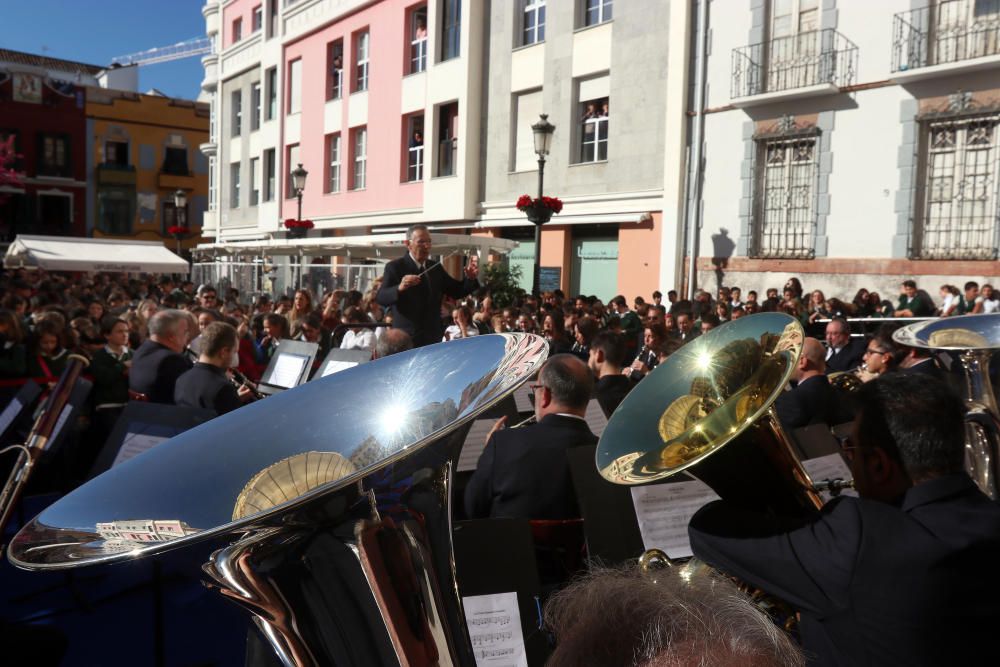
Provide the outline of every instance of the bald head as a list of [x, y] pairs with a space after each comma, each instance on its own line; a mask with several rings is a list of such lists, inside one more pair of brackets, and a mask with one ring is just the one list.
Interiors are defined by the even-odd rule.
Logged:
[[825, 361], [826, 351], [822, 344], [815, 338], [808, 337], [804, 340], [798, 364], [796, 368], [795, 379], [800, 381], [809, 377], [825, 373], [826, 367]]
[[[557, 354], [550, 358], [539, 373], [538, 384], [542, 386], [548, 400], [538, 401], [536, 395], [536, 411], [542, 403], [547, 403], [545, 414], [552, 412], [564, 412], [572, 414], [584, 414], [594, 389], [594, 379], [591, 372], [583, 361], [574, 355], [568, 354]], [[544, 414], [537, 414], [540, 419]]]
[[392, 328], [389, 328], [382, 333], [376, 343], [373, 358], [378, 359], [394, 354], [412, 349], [413, 346], [411, 337], [404, 330]]

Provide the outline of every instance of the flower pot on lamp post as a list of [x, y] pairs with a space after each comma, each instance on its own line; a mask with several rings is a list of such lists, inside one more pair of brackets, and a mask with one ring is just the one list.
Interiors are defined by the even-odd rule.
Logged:
[[[546, 158], [550, 151], [555, 126], [547, 121], [548, 114], [540, 114], [540, 120], [531, 126], [533, 134], [535, 151], [538, 156], [538, 197], [532, 201], [529, 196], [523, 195], [518, 201], [517, 208], [525, 212], [530, 220], [535, 226], [534, 264], [533, 274], [532, 295], [537, 298], [540, 293], [540, 260], [541, 226], [550, 220], [553, 213], [558, 213], [562, 206], [561, 200], [543, 197], [544, 170]], [[558, 211], [546, 204], [546, 199], [552, 199], [558, 203]]]
[[187, 236], [190, 231], [186, 225], [186, 208], [187, 204], [186, 193], [181, 189], [177, 189], [173, 196], [175, 207], [175, 218], [176, 224], [170, 227], [167, 231], [176, 240], [176, 254], [181, 255], [181, 240]]

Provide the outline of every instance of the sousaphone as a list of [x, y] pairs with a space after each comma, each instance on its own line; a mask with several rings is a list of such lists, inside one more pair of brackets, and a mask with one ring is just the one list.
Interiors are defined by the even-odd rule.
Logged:
[[618, 484], [637, 485], [661, 480], [685, 472], [703, 481], [723, 498], [737, 501], [744, 506], [789, 516], [815, 513], [823, 502], [776, 416], [773, 405], [791, 377], [801, 351], [805, 333], [797, 320], [782, 313], [762, 313], [729, 322], [687, 343], [644, 378], [615, 411], [599, 441], [596, 456], [597, 469], [604, 478]]
[[10, 547], [9, 558], [16, 566], [36, 570], [55, 570], [150, 556], [215, 536], [233, 535], [236, 541], [213, 554], [203, 568], [212, 586], [253, 613], [255, 621], [284, 665], [475, 664], [454, 576], [450, 505], [451, 477], [468, 425], [538, 371], [548, 353], [544, 338], [525, 334], [500, 334], [463, 339], [413, 350], [352, 368], [257, 402], [203, 424], [113, 468], [54, 503], [19, 532]]

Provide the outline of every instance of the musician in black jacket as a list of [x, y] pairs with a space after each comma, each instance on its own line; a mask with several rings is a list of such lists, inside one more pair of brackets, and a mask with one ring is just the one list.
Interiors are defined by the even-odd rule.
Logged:
[[191, 337], [189, 316], [182, 311], [170, 309], [158, 311], [148, 323], [150, 336], [136, 351], [132, 360], [132, 367], [129, 374], [129, 390], [143, 394], [152, 402], [170, 404], [174, 403], [174, 389], [177, 378], [191, 368], [191, 363], [183, 352]]
[[235, 328], [224, 322], [212, 322], [201, 333], [202, 351], [194, 367], [179, 377], [176, 383], [174, 397], [176, 405], [211, 409], [221, 415], [236, 409], [250, 398], [250, 389], [242, 385], [238, 391], [225, 372], [238, 360], [235, 353], [238, 347], [238, 337]]
[[533, 385], [536, 424], [518, 429], [502, 429], [505, 418], [500, 419], [488, 437], [488, 441], [465, 492], [465, 508], [469, 518], [502, 517], [536, 519], [563, 519], [580, 517], [566, 455], [568, 448], [596, 444], [597, 438], [590, 430], [584, 417], [593, 389], [593, 378], [587, 366], [572, 354], [561, 354], [550, 358], [539, 373], [537, 384]]
[[442, 340], [444, 328], [441, 321], [440, 309], [443, 293], [458, 299], [478, 289], [478, 266], [473, 260], [465, 269], [465, 281], [458, 281], [451, 277], [439, 263], [429, 261], [431, 246], [431, 235], [426, 225], [418, 224], [410, 227], [406, 244], [409, 252], [401, 258], [389, 262], [386, 266], [381, 286], [377, 294], [377, 302], [391, 311], [393, 326], [404, 330], [411, 336], [415, 347], [436, 343]]
[[891, 373], [866, 384], [859, 392], [860, 411], [843, 446], [860, 498], [841, 497], [827, 504], [816, 519], [793, 523], [742, 508], [734, 501], [716, 501], [699, 510], [688, 524], [694, 555], [715, 567], [787, 601], [799, 611], [802, 645], [813, 657], [813, 665], [937, 665], [1000, 664], [1000, 646], [994, 638], [1000, 614], [1000, 508], [977, 488], [964, 470], [964, 403], [944, 385], [930, 377]]
[[596, 378], [595, 389], [595, 396], [605, 416], [609, 418], [635, 385], [630, 378], [621, 373], [626, 353], [626, 344], [622, 335], [606, 331], [598, 334], [592, 340], [589, 352], [588, 366]]
[[836, 391], [830, 384], [825, 374], [824, 349], [821, 343], [813, 338], [805, 338], [801, 354], [793, 375], [796, 385], [793, 389], [783, 392], [775, 402], [774, 407], [783, 426], [792, 429], [823, 423], [832, 426], [850, 421], [854, 413], [843, 396], [838, 396]]
[[851, 339], [849, 325], [843, 317], [834, 317], [827, 325], [825, 331], [825, 338], [828, 346], [826, 360], [826, 373], [847, 371], [858, 368], [862, 363], [865, 351], [865, 342], [862, 338]]

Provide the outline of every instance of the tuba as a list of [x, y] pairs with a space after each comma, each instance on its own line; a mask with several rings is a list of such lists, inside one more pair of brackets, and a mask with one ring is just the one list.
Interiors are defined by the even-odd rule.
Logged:
[[625, 399], [612, 416], [597, 446], [596, 462], [599, 473], [613, 483], [632, 485], [652, 482], [686, 472], [707, 484], [722, 498], [738, 498], [742, 505], [787, 516], [813, 515], [822, 505], [822, 500], [776, 415], [772, 406], [790, 378], [800, 354], [805, 333], [796, 318], [780, 313], [762, 313], [729, 322], [691, 341], [651, 372]]
[[990, 358], [1000, 347], [1000, 314], [976, 314], [918, 322], [899, 329], [893, 333], [893, 340], [905, 346], [958, 352], [965, 375], [965, 392], [968, 411], [966, 419], [966, 470], [982, 491], [994, 500], [1000, 499], [1000, 484], [998, 462], [1000, 451], [1000, 413], [989, 375]]
[[468, 425], [538, 371], [548, 352], [543, 338], [525, 334], [501, 334], [476, 337], [410, 350], [340, 372], [249, 405], [179, 435], [89, 481], [44, 511], [17, 534], [8, 553], [14, 565], [33, 570], [63, 569], [148, 556], [224, 534], [234, 541], [211, 554], [202, 569], [210, 587], [250, 612], [257, 626], [284, 666], [314, 665], [476, 664], [455, 579], [450, 506], [452, 476]]

